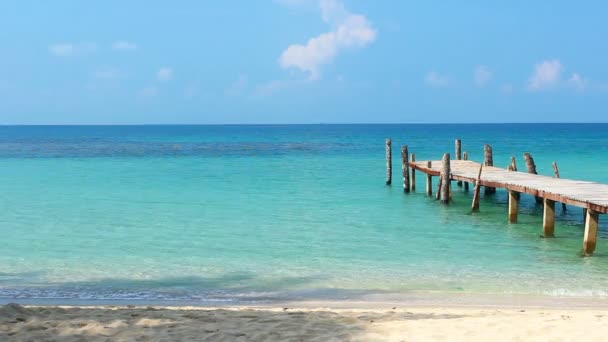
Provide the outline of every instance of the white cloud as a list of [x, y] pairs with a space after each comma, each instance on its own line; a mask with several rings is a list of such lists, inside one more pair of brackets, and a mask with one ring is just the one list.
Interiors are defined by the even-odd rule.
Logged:
[[161, 81], [167, 81], [173, 78], [173, 71], [171, 68], [167, 67], [163, 67], [158, 70], [156, 75], [158, 80]]
[[370, 22], [363, 15], [353, 14], [349, 12], [339, 0], [320, 0], [320, 7], [323, 20], [333, 27], [331, 31], [323, 33], [315, 37], [309, 39], [305, 45], [295, 44], [288, 46], [282, 53], [279, 59], [280, 66], [285, 69], [292, 68], [298, 69], [309, 74], [309, 79], [314, 80], [320, 78], [320, 69], [321, 65], [330, 63], [340, 51], [346, 48], [363, 47], [375, 40], [377, 33], [372, 27]]
[[440, 74], [434, 71], [430, 71], [430, 72], [426, 74], [425, 79], [426, 84], [427, 84], [434, 87], [444, 87], [448, 85], [449, 84], [449, 80], [447, 76], [443, 75]]
[[481, 87], [485, 86], [491, 79], [493, 75], [492, 71], [488, 67], [484, 65], [477, 66], [474, 72], [474, 79], [476, 84]]
[[588, 85], [589, 81], [581, 76], [577, 73], [573, 73], [569, 79], [568, 78], [567, 84], [572, 87], [579, 91], [584, 91]]
[[556, 59], [551, 60], [546, 60], [539, 63], [535, 65], [534, 72], [530, 78], [528, 85], [528, 89], [532, 91], [537, 91], [552, 88], [556, 86], [560, 83], [561, 74], [563, 67], [560, 61]]
[[138, 49], [138, 45], [134, 43], [127, 41], [122, 40], [124, 41], [117, 41], [112, 44], [112, 49], [120, 51], [134, 51]]
[[154, 86], [147, 86], [139, 91], [138, 95], [141, 97], [145, 97], [147, 98], [156, 96], [158, 93], [158, 88]]

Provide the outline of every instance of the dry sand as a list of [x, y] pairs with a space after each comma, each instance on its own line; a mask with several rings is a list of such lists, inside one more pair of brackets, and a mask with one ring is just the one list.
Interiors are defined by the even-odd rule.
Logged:
[[128, 307], [25, 307], [14, 304], [0, 306], [0, 341], [575, 341], [608, 341], [608, 310], [594, 309], [539, 309], [457, 308], [409, 308], [401, 307], [377, 309], [273, 308]]

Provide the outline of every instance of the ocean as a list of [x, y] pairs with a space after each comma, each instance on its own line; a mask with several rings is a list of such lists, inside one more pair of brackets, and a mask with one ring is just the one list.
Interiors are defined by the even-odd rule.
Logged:
[[[532, 197], [523, 194], [518, 225], [507, 223], [507, 197], [504, 191], [482, 197], [480, 213], [470, 213], [471, 195], [454, 186], [453, 203], [445, 207], [424, 193], [424, 177], [418, 172], [416, 193], [404, 194], [401, 185], [400, 146], [406, 144], [418, 160], [439, 159], [444, 152], [454, 153], [454, 140], [459, 137], [471, 160], [482, 161], [484, 143], [493, 146], [495, 166], [507, 168], [511, 156], [516, 156], [519, 170], [525, 170], [522, 153], [531, 152], [540, 174], [553, 175], [551, 163], [557, 161], [562, 177], [608, 183], [608, 124], [470, 124], [456, 125], [363, 124], [355, 125], [222, 125], [80, 126], [0, 126], [0, 300], [39, 303], [163, 302], [198, 305], [214, 305], [224, 303], [264, 303], [288, 300], [364, 300], [368, 298], [401, 298], [459, 294], [473, 296], [608, 297], [608, 220], [601, 216], [598, 245], [593, 257], [582, 257], [583, 222], [582, 209], [570, 206], [564, 214], [558, 205], [555, 239], [542, 239], [542, 206], [536, 205]], [[385, 186], [385, 137], [393, 140], [393, 186]]]

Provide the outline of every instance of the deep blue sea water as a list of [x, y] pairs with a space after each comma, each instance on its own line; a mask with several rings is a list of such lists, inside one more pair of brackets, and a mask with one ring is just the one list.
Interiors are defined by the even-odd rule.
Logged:
[[[542, 208], [524, 195], [518, 224], [508, 224], [505, 192], [482, 198], [481, 213], [470, 214], [471, 194], [454, 187], [454, 204], [445, 207], [424, 195], [424, 178], [419, 173], [416, 193], [404, 195], [400, 183], [400, 144], [407, 144], [418, 160], [439, 159], [444, 152], [454, 152], [454, 139], [460, 137], [472, 160], [482, 161], [484, 143], [493, 145], [495, 166], [507, 166], [512, 155], [516, 156], [520, 169], [524, 169], [522, 153], [531, 151], [540, 174], [552, 175], [551, 163], [557, 160], [562, 177], [608, 183], [608, 124], [402, 125], [142, 126], [0, 126], [0, 299], [40, 301], [159, 300], [197, 304], [298, 299], [357, 299], [369, 294], [411, 295], [464, 293], [485, 295], [608, 296], [608, 220], [601, 216], [598, 248], [594, 257], [580, 257], [583, 229], [581, 208], [572, 207], [557, 216], [555, 239], [541, 239]], [[384, 138], [393, 138], [393, 186], [385, 187]]]

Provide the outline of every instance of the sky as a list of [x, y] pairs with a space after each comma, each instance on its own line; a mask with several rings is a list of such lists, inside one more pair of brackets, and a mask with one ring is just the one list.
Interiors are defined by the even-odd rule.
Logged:
[[0, 5], [0, 124], [221, 124], [308, 123], [449, 123], [510, 122], [608, 122], [608, 24], [605, 19], [608, 8], [606, 1], [479, 1], [432, 0], [422, 1], [321, 0], [123, 1], [57, 1], [5, 0]]

